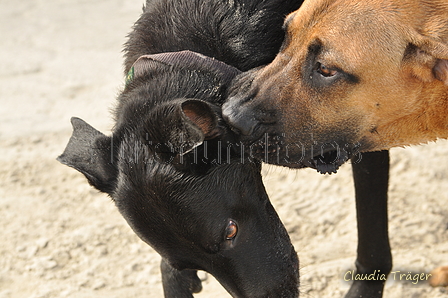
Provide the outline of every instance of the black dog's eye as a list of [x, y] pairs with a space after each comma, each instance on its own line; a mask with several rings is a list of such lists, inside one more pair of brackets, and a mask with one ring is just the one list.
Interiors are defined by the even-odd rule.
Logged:
[[235, 238], [238, 232], [238, 227], [236, 223], [234, 221], [230, 220], [225, 230], [225, 239], [227, 240], [231, 240]]
[[331, 77], [335, 76], [338, 72], [336, 69], [330, 68], [326, 66], [321, 63], [318, 63], [316, 68], [317, 72], [321, 74], [322, 76], [327, 77]]

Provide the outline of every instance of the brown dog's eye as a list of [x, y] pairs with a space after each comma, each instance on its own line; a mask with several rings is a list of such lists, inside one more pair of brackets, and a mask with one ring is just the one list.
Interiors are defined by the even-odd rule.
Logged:
[[318, 63], [317, 71], [323, 76], [326, 77], [331, 77], [337, 74], [338, 71], [334, 69], [329, 68], [324, 65], [320, 63]]
[[225, 232], [225, 236], [226, 240], [231, 240], [235, 238], [237, 234], [238, 230], [237, 224], [234, 221], [230, 220], [226, 228]]

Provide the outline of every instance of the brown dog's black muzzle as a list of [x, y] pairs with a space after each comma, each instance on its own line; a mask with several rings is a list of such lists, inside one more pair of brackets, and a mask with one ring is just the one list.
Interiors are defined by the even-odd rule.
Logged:
[[274, 85], [264, 92], [263, 96], [260, 96], [260, 84], [256, 83], [256, 79], [263, 67], [258, 67], [239, 75], [233, 80], [228, 92], [226, 101], [222, 107], [222, 115], [224, 119], [233, 130], [243, 139], [245, 143], [252, 143], [264, 137], [265, 134], [276, 135], [281, 117], [281, 109], [273, 105], [272, 96], [278, 93]]
[[277, 110], [264, 107], [257, 102], [253, 100], [254, 96], [253, 95], [240, 97], [239, 95], [233, 97], [229, 97], [226, 103], [222, 107], [222, 114], [224, 119], [236, 133], [247, 139], [256, 140], [262, 137], [264, 133], [269, 132], [269, 128], [275, 126], [278, 120], [278, 112]]
[[241, 106], [237, 103], [241, 100], [233, 98], [229, 102], [225, 103], [222, 108], [222, 114], [224, 119], [231, 127], [236, 133], [245, 136], [251, 136], [256, 128], [259, 124], [259, 122], [256, 118], [254, 113], [250, 109], [249, 107], [242, 105]]
[[224, 119], [236, 133], [240, 135], [241, 137], [253, 139], [253, 135], [256, 129], [261, 123], [256, 114], [260, 110], [254, 100], [259, 90], [253, 88], [253, 79], [258, 68], [256, 68], [237, 76], [232, 82], [226, 102], [222, 105], [222, 115]]

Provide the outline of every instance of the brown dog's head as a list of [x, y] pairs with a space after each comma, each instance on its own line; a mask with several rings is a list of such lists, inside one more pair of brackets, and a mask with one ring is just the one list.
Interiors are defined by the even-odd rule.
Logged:
[[234, 82], [229, 98], [223, 109], [226, 120], [246, 139], [251, 154], [262, 153], [265, 161], [294, 167], [309, 166], [315, 167], [321, 172], [332, 172], [357, 152], [378, 150], [423, 142], [447, 136], [448, 88], [448, 3], [439, 2], [423, 5], [417, 1], [387, 1], [322, 0], [318, 1], [305, 1], [301, 8], [288, 16], [285, 22], [286, 39], [278, 55], [270, 65], [240, 75]]

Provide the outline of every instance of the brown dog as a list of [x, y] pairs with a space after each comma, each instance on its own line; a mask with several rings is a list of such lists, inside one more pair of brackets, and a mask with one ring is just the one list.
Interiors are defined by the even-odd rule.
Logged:
[[230, 124], [242, 133], [250, 145], [259, 139], [271, 140], [271, 144], [278, 145], [277, 160], [268, 162], [298, 167], [305, 166], [315, 167], [321, 172], [333, 172], [354, 153], [388, 149], [392, 147], [423, 143], [448, 136], [448, 1], [336, 0], [314, 0], [304, 2], [301, 8], [287, 17], [284, 25], [287, 36], [280, 52], [272, 63], [263, 68], [249, 72], [239, 78], [224, 109], [224, 115]]
[[[424, 143], [441, 138], [448, 138], [448, 0], [425, 0], [306, 0], [300, 9], [288, 16], [284, 24], [286, 38], [280, 52], [271, 64], [239, 75], [234, 82], [227, 102], [223, 107], [223, 115], [234, 128], [240, 132], [250, 154], [262, 158], [265, 162], [294, 167], [312, 166], [322, 173], [333, 172], [351, 156], [353, 161], [358, 217], [358, 246], [357, 273], [372, 273], [376, 268], [388, 274], [392, 264], [387, 232], [387, 182], [389, 161], [387, 151], [373, 152], [399, 146]], [[379, 283], [355, 282], [345, 297], [381, 297], [383, 284]], [[442, 267], [433, 273], [432, 285], [446, 285], [448, 267]], [[371, 152], [362, 155], [362, 162], [356, 163], [352, 156], [359, 152]]]

